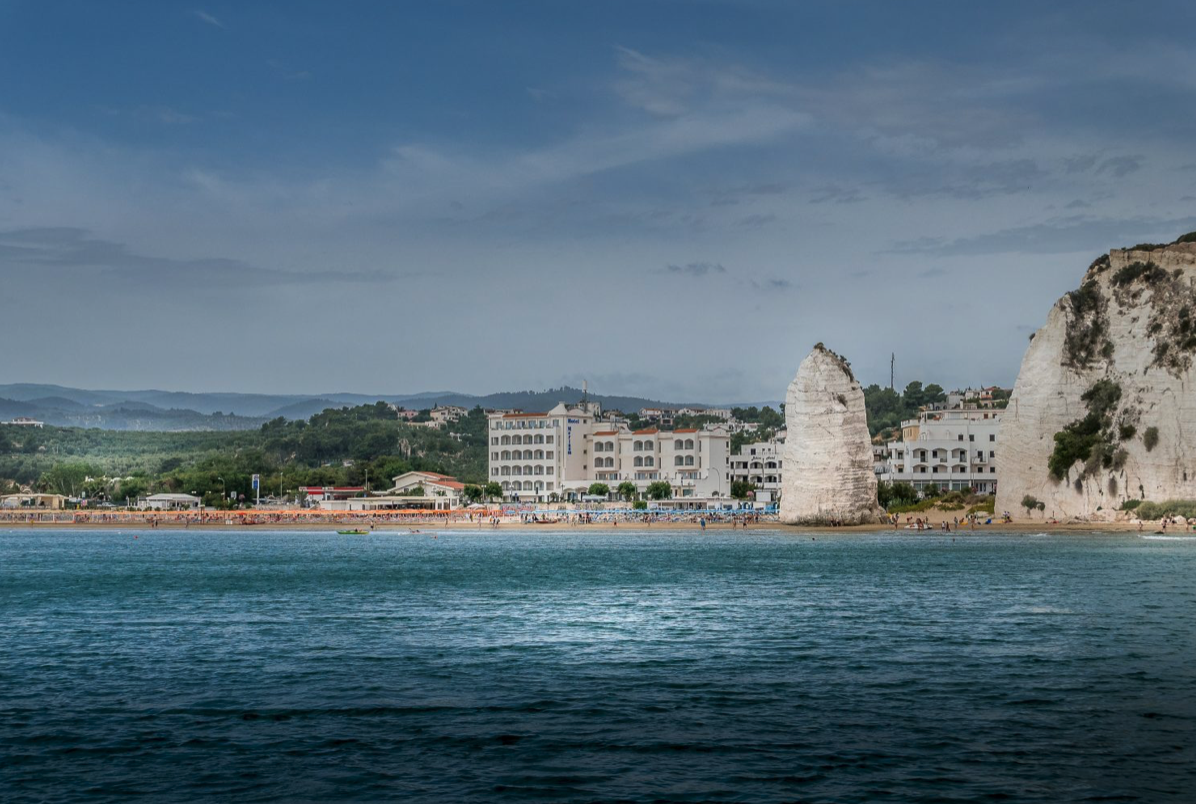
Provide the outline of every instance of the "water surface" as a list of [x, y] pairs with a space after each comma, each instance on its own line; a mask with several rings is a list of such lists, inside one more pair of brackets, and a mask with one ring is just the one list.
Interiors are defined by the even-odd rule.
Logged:
[[379, 801], [1042, 801], [1196, 801], [1196, 540], [1119, 535], [823, 534], [641, 531], [377, 533], [351, 537], [322, 532], [0, 531], [0, 788], [6, 801]]

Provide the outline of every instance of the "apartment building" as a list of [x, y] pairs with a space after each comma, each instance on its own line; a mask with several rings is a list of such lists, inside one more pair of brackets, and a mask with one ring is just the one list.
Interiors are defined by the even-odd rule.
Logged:
[[756, 488], [755, 498], [757, 502], [775, 502], [779, 500], [783, 462], [782, 457], [783, 443], [775, 440], [743, 445], [738, 453], [730, 455], [729, 478], [731, 482], [748, 482]]
[[919, 490], [932, 485], [943, 490], [973, 489], [978, 493], [995, 493], [998, 480], [997, 447], [999, 439], [1001, 410], [963, 408], [948, 410], [924, 411], [915, 419], [902, 422], [901, 437], [888, 443], [887, 471], [879, 478], [886, 481], [910, 483]]
[[633, 431], [624, 424], [601, 420], [601, 409], [596, 403], [560, 404], [546, 412], [496, 412], [488, 415], [489, 449], [489, 480], [501, 484], [506, 499], [533, 502], [574, 499], [584, 495], [593, 482], [604, 482], [613, 489], [626, 480], [634, 483], [641, 493], [653, 482], [668, 481], [673, 488], [674, 497], [704, 497], [729, 496], [729, 484], [726, 477], [730, 436], [723, 427], [672, 431], [653, 428]]

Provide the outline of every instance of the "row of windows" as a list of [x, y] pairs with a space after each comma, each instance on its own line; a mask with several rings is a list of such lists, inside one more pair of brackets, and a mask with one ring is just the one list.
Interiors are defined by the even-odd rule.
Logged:
[[[946, 473], [946, 466], [934, 465], [929, 473], [934, 474]], [[965, 474], [968, 472], [967, 467], [961, 466], [956, 466], [951, 469], [952, 473], [959, 474]], [[913, 468], [913, 473], [926, 474], [928, 467], [921, 465]], [[974, 467], [974, 473], [983, 473], [984, 467]], [[989, 466], [989, 473], [995, 474], [997, 470], [995, 466]], [[903, 466], [897, 466], [896, 471], [900, 473], [905, 471]]]
[[553, 450], [546, 451], [538, 449], [536, 450], [504, 450], [491, 453], [491, 460], [495, 461], [500, 460], [534, 460], [553, 459], [555, 455]]
[[491, 442], [491, 446], [501, 445], [505, 446], [510, 445], [539, 444], [550, 444], [554, 443], [554, 436], [550, 434], [546, 435], [542, 434], [530, 434], [523, 436], [517, 434], [512, 436], [505, 435], [500, 438], [496, 437], [492, 437]]
[[554, 490], [554, 482], [528, 481], [504, 481], [500, 484], [504, 491], [546, 491], [550, 492]]
[[[936, 449], [929, 452], [931, 458], [939, 460], [945, 460], [948, 455], [948, 450]], [[928, 453], [926, 450], [913, 450], [913, 460], [926, 461]], [[959, 449], [950, 451], [951, 458], [958, 458], [962, 460], [967, 454], [967, 450]], [[984, 460], [984, 450], [976, 450], [976, 460]], [[990, 450], [987, 456], [991, 459], [995, 459], [995, 450]], [[899, 459], [904, 457], [903, 451], [897, 451], [894, 456]]]
[[[618, 447], [617, 442], [611, 441], [594, 441], [594, 453], [607, 452], [615, 452]], [[655, 442], [650, 440], [637, 440], [633, 442], [633, 451], [655, 451]], [[691, 450], [695, 448], [695, 441], [692, 439], [676, 439], [673, 446], [675, 450]]]
[[530, 420], [525, 419], [514, 421], [496, 421], [492, 422], [492, 429], [499, 429], [508, 430], [517, 429], [521, 430], [526, 429], [559, 429], [560, 425], [559, 420], [554, 420], [550, 422], [543, 420]]
[[530, 465], [520, 466], [516, 465], [511, 467], [505, 466], [501, 467], [491, 467], [491, 476], [520, 476], [543, 475], [554, 475], [554, 466], [545, 467], [540, 465]]

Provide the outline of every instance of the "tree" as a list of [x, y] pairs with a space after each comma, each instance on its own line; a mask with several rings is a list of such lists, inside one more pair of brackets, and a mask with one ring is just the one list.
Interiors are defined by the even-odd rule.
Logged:
[[50, 492], [66, 496], [78, 496], [83, 490], [86, 478], [93, 474], [94, 470], [89, 465], [81, 463], [63, 463], [55, 466], [44, 473], [39, 482], [40, 487]]
[[484, 492], [482, 488], [476, 485], [466, 485], [463, 490], [463, 493], [466, 499], [472, 503], [476, 503], [482, 500]]
[[653, 481], [647, 488], [646, 492], [649, 497], [654, 500], [663, 500], [672, 498], [672, 489], [670, 484], [665, 481]]
[[624, 500], [631, 501], [637, 496], [637, 489], [634, 483], [627, 481], [623, 481], [617, 488], [617, 492]]
[[483, 491], [486, 498], [491, 500], [503, 497], [503, 490], [501, 486], [498, 482], [491, 481], [485, 484]]
[[931, 484], [923, 488], [922, 495], [923, 499], [932, 499], [940, 496], [940, 491], [937, 485]]
[[732, 498], [741, 500], [745, 499], [755, 490], [755, 486], [751, 483], [746, 481], [732, 481], [730, 493]]
[[604, 497], [610, 494], [610, 488], [606, 483], [596, 482], [590, 485], [588, 489], [588, 494], [592, 496], [599, 496]]

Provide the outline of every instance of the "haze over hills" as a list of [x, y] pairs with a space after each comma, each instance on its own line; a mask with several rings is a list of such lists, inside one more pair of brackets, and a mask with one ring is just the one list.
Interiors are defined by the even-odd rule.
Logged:
[[[411, 409], [425, 409], [439, 405], [536, 410], [548, 409], [561, 401], [575, 402], [582, 397], [583, 390], [567, 386], [543, 391], [499, 392], [487, 395], [473, 395], [449, 391], [374, 395], [350, 393], [315, 394], [311, 396], [240, 393], [199, 393], [153, 390], [92, 390], [42, 384], [0, 384], [0, 421], [24, 415], [57, 426], [75, 426], [117, 430], [230, 430], [255, 428], [273, 418], [305, 419], [326, 409], [372, 403], [380, 400]], [[590, 394], [607, 409], [636, 411], [644, 407], [674, 407], [691, 406], [716, 407], [778, 405], [774, 402], [725, 404], [685, 402], [677, 403], [630, 396]]]

